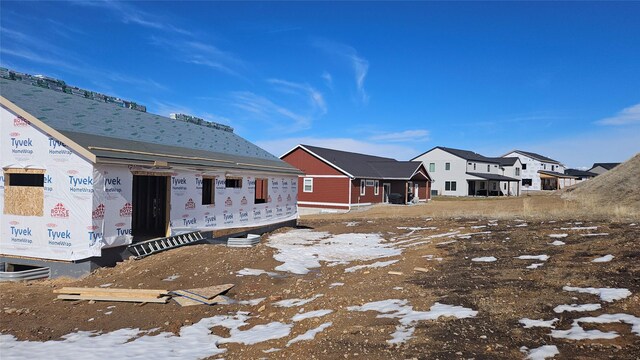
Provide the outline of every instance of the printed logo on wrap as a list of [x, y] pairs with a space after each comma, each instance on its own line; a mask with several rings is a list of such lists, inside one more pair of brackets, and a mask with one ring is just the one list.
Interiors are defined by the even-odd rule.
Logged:
[[201, 174], [197, 174], [195, 175], [196, 189], [199, 194], [203, 193], [202, 192], [203, 188], [203, 179]]
[[69, 210], [65, 208], [64, 204], [62, 203], [58, 203], [51, 209], [50, 214], [50, 216], [54, 218], [69, 218]]
[[229, 225], [234, 223], [234, 214], [229, 212], [226, 210], [224, 210], [223, 213], [223, 224], [225, 225]]
[[193, 227], [197, 226], [197, 221], [196, 217], [193, 217], [189, 214], [183, 214], [182, 217], [183, 226], [188, 227]]
[[242, 206], [246, 206], [248, 203], [248, 199], [247, 201], [246, 196], [243, 196], [240, 202], [240, 203]]
[[214, 181], [215, 185], [216, 193], [220, 194], [224, 194], [226, 190], [226, 184], [225, 179], [221, 179], [217, 177], [216, 177]]
[[231, 198], [230, 197], [227, 197], [226, 201], [225, 199], [225, 207], [231, 207], [233, 204], [233, 202]]
[[51, 175], [45, 174], [44, 177], [44, 190], [46, 194], [47, 192], [47, 196], [52, 193], [53, 193], [53, 179]]
[[17, 221], [9, 221], [10, 237], [10, 242], [11, 242], [17, 245], [28, 245], [33, 244], [33, 229], [27, 226], [20, 226], [20, 223]]
[[245, 223], [249, 221], [249, 213], [243, 209], [239, 209], [239, 219], [241, 223]]
[[298, 185], [298, 181], [296, 180], [291, 180], [291, 189], [295, 191], [297, 190]]
[[92, 211], [92, 219], [97, 220], [104, 220], [105, 212], [105, 207], [103, 203], [102, 203], [98, 205], [97, 208]]
[[281, 203], [282, 201], [282, 196], [280, 195], [278, 195], [277, 200], [278, 203]]
[[286, 215], [292, 215], [294, 212], [294, 207], [288, 204], [286, 205], [285, 206], [285, 211]]
[[271, 190], [276, 193], [279, 192], [279, 186], [280, 184], [278, 179], [272, 178], [271, 179]]
[[268, 207], [269, 206], [265, 207], [265, 215], [267, 219], [272, 218], [274, 214], [273, 213], [273, 209]]
[[56, 247], [67, 248], [72, 246], [71, 242], [72, 236], [70, 230], [66, 229], [58, 229], [58, 224], [54, 223], [47, 224], [47, 229], [48, 245]]
[[185, 210], [192, 210], [196, 208], [196, 204], [195, 203], [192, 199], [193, 198], [189, 198], [187, 202], [185, 204]]
[[247, 189], [250, 193], [251, 192], [255, 191], [256, 180], [251, 177], [247, 177]]
[[116, 230], [116, 235], [119, 236], [132, 235], [132, 232], [130, 228], [126, 228], [125, 226], [128, 225], [124, 222], [119, 222], [121, 223], [116, 223], [114, 226]]
[[67, 171], [69, 190], [76, 197], [82, 199], [86, 199], [91, 198], [94, 191], [93, 186], [94, 180], [91, 175], [83, 176], [78, 176], [79, 173], [76, 169]]
[[292, 199], [291, 194], [288, 194], [287, 197], [287, 203], [291, 203]]
[[13, 119], [13, 126], [17, 128], [21, 128], [28, 127], [32, 124], [29, 121], [24, 118], [20, 116], [17, 117]]
[[[0, 174], [0, 191], [4, 191], [4, 187], [5, 177], [3, 173], [1, 176]], [[0, 195], [2, 195], [1, 193]]]
[[267, 203], [271, 203], [272, 201], [271, 195], [268, 195], [267, 199]]
[[100, 240], [102, 240], [103, 234], [104, 233], [96, 231], [97, 230], [101, 227], [93, 225], [95, 226], [87, 226], [88, 234], [89, 246], [92, 247]]
[[171, 178], [172, 186], [172, 193], [178, 196], [182, 196], [186, 193], [187, 189], [187, 181], [186, 177], [180, 177], [174, 176]]
[[131, 217], [132, 215], [132, 204], [127, 202], [119, 211], [120, 217]]
[[123, 190], [122, 179], [118, 176], [112, 177], [108, 176], [109, 173], [105, 171], [103, 174], [104, 178], [104, 190], [108, 199], [115, 199], [120, 198]]
[[71, 157], [72, 153], [63, 142], [59, 141], [52, 137], [48, 137], [48, 151], [49, 155], [51, 155], [53, 160], [57, 162], [64, 162], [68, 161]]
[[262, 218], [262, 210], [254, 207], [253, 210], [253, 219], [256, 220], [261, 220]]
[[34, 152], [34, 148], [33, 139], [27, 136], [23, 136], [18, 132], [14, 132], [9, 133], [10, 141], [11, 153], [15, 159], [20, 161], [31, 160], [33, 157]]
[[275, 213], [276, 217], [280, 217], [284, 215], [283, 214], [284, 212], [282, 207], [278, 205], [276, 207], [276, 211]]
[[210, 212], [205, 212], [204, 214], [204, 218], [205, 226], [208, 227], [215, 227], [216, 225], [216, 218], [215, 214], [211, 214]]
[[284, 192], [288, 191], [289, 187], [289, 181], [290, 180], [282, 178], [282, 188], [283, 192]]

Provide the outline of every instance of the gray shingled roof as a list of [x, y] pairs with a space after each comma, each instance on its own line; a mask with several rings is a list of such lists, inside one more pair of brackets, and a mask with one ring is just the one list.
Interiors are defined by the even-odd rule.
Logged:
[[[10, 80], [0, 79], [0, 95], [53, 128], [67, 135], [71, 140], [76, 141], [83, 146], [96, 146], [113, 148], [116, 143], [121, 147], [139, 149], [145, 144], [151, 144], [154, 149], [164, 154], [187, 156], [193, 151], [197, 151], [200, 157], [219, 158], [223, 157], [231, 161], [256, 163], [280, 167], [298, 173], [297, 169], [234, 133], [172, 119], [162, 116], [120, 107], [115, 105], [38, 87]], [[130, 158], [121, 153], [111, 155], [120, 158]], [[98, 156], [105, 155], [92, 150]], [[174, 158], [173, 163], [180, 163]]]
[[547, 175], [559, 178], [574, 178], [576, 177], [568, 174], [566, 174], [557, 172], [542, 170], [538, 170], [538, 173]]
[[497, 181], [517, 181], [515, 182], [521, 181], [517, 179], [497, 174], [485, 173], [468, 172], [465, 174], [475, 176], [483, 179]]
[[567, 169], [563, 172], [567, 175], [581, 177], [594, 177], [598, 175], [599, 174], [583, 170], [575, 169]]
[[594, 163], [592, 167], [590, 168], [592, 169], [599, 166], [604, 168], [605, 169], [610, 170], [620, 164], [621, 163]]
[[435, 149], [440, 149], [454, 155], [459, 157], [468, 161], [473, 161], [493, 163], [499, 164], [502, 162], [494, 158], [486, 157], [480, 154], [471, 151], [459, 149], [445, 147], [441, 146], [437, 146], [426, 152], [414, 158], [413, 160]]
[[301, 147], [308, 150], [346, 172], [356, 178], [391, 179], [400, 179], [409, 180], [422, 164], [420, 161], [398, 161], [394, 159], [363, 154], [330, 149], [307, 145], [298, 145]]
[[516, 152], [534, 159], [541, 161], [550, 163], [561, 164], [559, 161], [552, 159], [536, 153], [519, 150], [514, 150], [508, 153]]

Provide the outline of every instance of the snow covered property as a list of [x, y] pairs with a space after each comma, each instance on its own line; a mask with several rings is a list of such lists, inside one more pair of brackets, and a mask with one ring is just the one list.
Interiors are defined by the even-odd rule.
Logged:
[[1, 263], [31, 266], [42, 265], [42, 260], [60, 260], [85, 264], [80, 273], [118, 258], [126, 245], [149, 239], [197, 231], [210, 238], [216, 229], [288, 225], [296, 220], [297, 182], [298, 170], [234, 133], [228, 126], [173, 119], [127, 108], [95, 98], [40, 87], [8, 79], [0, 79], [1, 152], [0, 209], [2, 216], [0, 227]]

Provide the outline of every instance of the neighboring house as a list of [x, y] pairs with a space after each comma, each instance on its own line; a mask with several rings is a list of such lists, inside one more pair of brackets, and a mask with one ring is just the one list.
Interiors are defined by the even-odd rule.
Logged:
[[553, 190], [560, 189], [566, 186], [572, 185], [575, 181], [574, 177], [569, 175], [564, 175], [565, 167], [558, 161], [535, 153], [518, 150], [514, 150], [502, 156], [505, 157], [518, 157], [522, 165], [521, 182], [523, 190]]
[[394, 159], [336, 150], [306, 145], [299, 145], [281, 156], [282, 160], [300, 169], [305, 175], [299, 177], [298, 194], [298, 207], [327, 208], [348, 210], [359, 206], [390, 202], [397, 203], [407, 203], [411, 201], [425, 201], [430, 199], [430, 177], [421, 162], [399, 161]]
[[84, 270], [66, 269], [77, 274], [107, 263], [106, 255], [122, 258], [126, 245], [142, 240], [198, 231], [210, 238], [216, 229], [295, 224], [298, 170], [227, 129], [190, 123], [127, 108], [98, 100], [38, 87], [11, 80], [0, 79], [1, 180], [0, 195], [0, 261], [12, 265], [40, 266], [44, 263], [26, 259], [62, 260], [51, 266], [82, 266]]
[[566, 169], [564, 173], [567, 175], [575, 177], [575, 183], [578, 183], [583, 181], [588, 180], [598, 175], [599, 174], [588, 171], [576, 169]]
[[421, 161], [424, 165], [432, 179], [432, 195], [463, 196], [479, 196], [520, 195], [520, 174], [521, 164], [519, 158], [489, 158], [471, 151], [438, 146], [412, 159], [412, 161]]
[[599, 175], [608, 171], [619, 165], [621, 163], [594, 163], [591, 169], [587, 170], [598, 175]]

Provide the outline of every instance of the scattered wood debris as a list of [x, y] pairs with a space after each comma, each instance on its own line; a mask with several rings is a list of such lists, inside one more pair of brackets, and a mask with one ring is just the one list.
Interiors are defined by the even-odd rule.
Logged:
[[134, 302], [145, 303], [166, 303], [170, 298], [168, 290], [134, 289], [98, 288], [65, 287], [52, 291], [59, 294], [57, 298], [64, 300], [82, 300], [105, 301]]
[[394, 271], [388, 271], [388, 274], [393, 275], [403, 275], [403, 273], [402, 272]]
[[416, 267], [415, 266], [414, 271], [419, 272], [429, 272], [429, 269], [421, 267]]
[[201, 288], [182, 290], [177, 290], [170, 293], [175, 301], [182, 306], [189, 306], [205, 304], [206, 305], [222, 304], [227, 303], [226, 299], [220, 295], [226, 292], [235, 286], [234, 284], [226, 284], [222, 285], [219, 285]]

